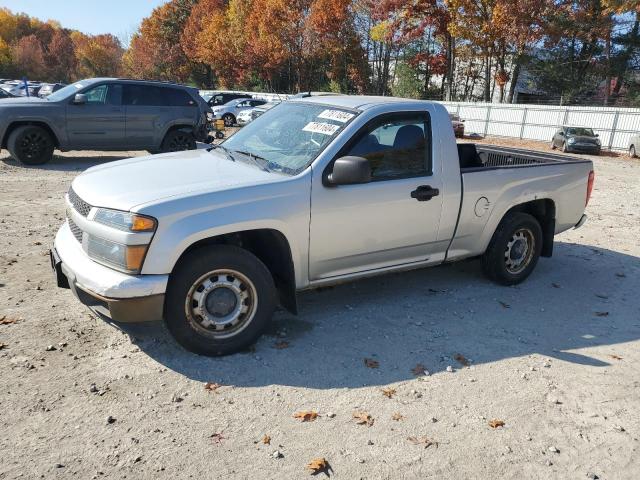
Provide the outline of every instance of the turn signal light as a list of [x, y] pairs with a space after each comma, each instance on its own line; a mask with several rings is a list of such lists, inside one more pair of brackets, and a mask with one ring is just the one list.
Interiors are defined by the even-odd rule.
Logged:
[[595, 175], [594, 171], [590, 171], [588, 179], [587, 191], [585, 207], [588, 205], [592, 192], [594, 184], [595, 176]]

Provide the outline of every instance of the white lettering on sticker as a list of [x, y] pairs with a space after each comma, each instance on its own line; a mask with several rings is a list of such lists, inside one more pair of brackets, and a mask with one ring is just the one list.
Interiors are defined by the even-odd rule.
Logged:
[[354, 117], [354, 114], [342, 111], [336, 110], [327, 109], [322, 112], [318, 115], [318, 118], [328, 119], [344, 123], [350, 120]]
[[335, 125], [327, 123], [314, 122], [310, 122], [301, 130], [315, 133], [319, 133], [325, 135], [333, 135], [340, 127], [339, 125]]

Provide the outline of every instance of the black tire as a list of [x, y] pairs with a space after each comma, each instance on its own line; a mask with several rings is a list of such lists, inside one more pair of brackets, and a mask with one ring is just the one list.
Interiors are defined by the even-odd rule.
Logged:
[[637, 153], [634, 145], [631, 145], [629, 149], [629, 155], [631, 158], [635, 158], [637, 155]]
[[[482, 267], [486, 276], [494, 282], [504, 285], [513, 285], [523, 282], [531, 273], [537, 264], [542, 248], [543, 234], [539, 223], [536, 218], [528, 214], [520, 212], [511, 212], [504, 217], [497, 228], [482, 258]], [[520, 254], [520, 248], [525, 248], [522, 254], [514, 257], [513, 253]], [[519, 259], [523, 259], [521, 263], [514, 265]], [[525, 240], [524, 247], [522, 241], [523, 237]]]
[[161, 152], [174, 152], [188, 150], [194, 150], [197, 148], [195, 139], [192, 132], [180, 129], [178, 130], [172, 130], [166, 134], [161, 147]]
[[565, 153], [569, 153], [569, 149], [566, 142], [563, 142], [562, 147], [562, 152]]
[[236, 119], [234, 115], [230, 113], [227, 113], [222, 116], [223, 121], [224, 119], [225, 126], [230, 127], [234, 126], [236, 122]]
[[[276, 291], [272, 276], [266, 266], [253, 254], [236, 246], [226, 245], [218, 245], [196, 249], [185, 256], [171, 274], [166, 294], [164, 315], [167, 327], [176, 340], [189, 351], [206, 356], [220, 356], [238, 352], [253, 344], [261, 335], [270, 323], [277, 301]], [[221, 301], [210, 297], [213, 291], [226, 290], [233, 292], [232, 288], [214, 288], [220, 281], [232, 287], [231, 279], [240, 279], [239, 291], [245, 285], [244, 291], [249, 299], [238, 301], [239, 297], [229, 301], [229, 292], [221, 292], [228, 296]], [[246, 306], [249, 312], [243, 320], [237, 320], [237, 325], [228, 324], [223, 328], [223, 320], [236, 312], [239, 304], [243, 310]], [[201, 301], [207, 310], [197, 310], [195, 294], [200, 295]], [[211, 308], [232, 308], [223, 318], [223, 312], [212, 312]], [[221, 319], [220, 324], [204, 325], [210, 318]], [[196, 311], [205, 311], [206, 319], [195, 314]], [[202, 286], [208, 282], [209, 286]]]
[[52, 159], [55, 146], [53, 139], [49, 132], [42, 127], [31, 125], [26, 125], [15, 128], [8, 137], [7, 148], [13, 158], [27, 165], [41, 165], [47, 163]]

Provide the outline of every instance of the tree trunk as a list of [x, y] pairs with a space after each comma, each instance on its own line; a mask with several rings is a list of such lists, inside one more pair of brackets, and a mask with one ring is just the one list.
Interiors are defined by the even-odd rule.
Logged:
[[486, 53], [485, 60], [485, 71], [484, 94], [484, 102], [491, 102], [491, 55]]
[[523, 61], [524, 55], [521, 53], [517, 53], [516, 60], [513, 69], [511, 77], [511, 81], [508, 95], [507, 99], [507, 103], [514, 103], [514, 96], [519, 78], [521, 68]]

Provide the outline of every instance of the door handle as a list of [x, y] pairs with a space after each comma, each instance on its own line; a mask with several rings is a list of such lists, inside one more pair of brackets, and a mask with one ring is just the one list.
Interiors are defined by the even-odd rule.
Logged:
[[439, 189], [433, 188], [429, 185], [422, 185], [418, 186], [415, 190], [411, 192], [411, 197], [419, 201], [427, 201], [440, 194]]

